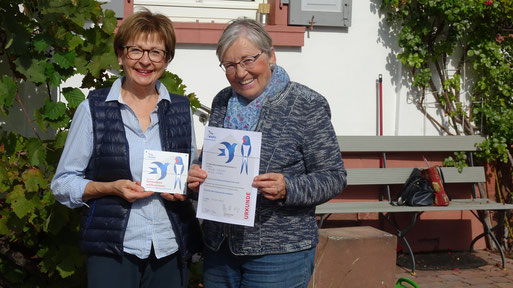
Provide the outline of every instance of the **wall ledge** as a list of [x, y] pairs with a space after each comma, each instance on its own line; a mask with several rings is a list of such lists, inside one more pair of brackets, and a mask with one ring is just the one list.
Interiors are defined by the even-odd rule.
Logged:
[[[187, 22], [173, 22], [177, 39], [177, 43], [186, 44], [217, 44], [218, 40], [227, 24], [215, 23]], [[273, 40], [273, 46], [280, 46], [299, 47], [304, 46], [304, 33], [307, 28], [300, 26], [274, 25], [266, 25], [265, 28], [269, 33]]]

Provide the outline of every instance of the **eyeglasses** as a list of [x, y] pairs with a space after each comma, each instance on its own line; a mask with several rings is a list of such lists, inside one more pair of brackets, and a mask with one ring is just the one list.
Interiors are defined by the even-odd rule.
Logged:
[[140, 60], [143, 56], [145, 52], [148, 52], [148, 56], [151, 62], [157, 63], [161, 62], [165, 59], [167, 52], [167, 51], [159, 49], [143, 49], [137, 46], [123, 46], [123, 48], [127, 49], [127, 57], [132, 60]]
[[224, 62], [219, 65], [224, 72], [228, 75], [234, 74], [235, 73], [237, 69], [237, 65], [239, 65], [244, 69], [251, 69], [254, 67], [255, 63], [258, 58], [263, 52], [262, 50], [260, 53], [259, 53], [254, 56], [248, 56], [238, 62]]

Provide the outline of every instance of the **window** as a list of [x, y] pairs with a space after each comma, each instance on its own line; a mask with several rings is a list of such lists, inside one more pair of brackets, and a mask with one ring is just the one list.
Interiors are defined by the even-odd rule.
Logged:
[[256, 19], [256, 13], [258, 9], [258, 4], [264, 2], [264, 0], [258, 0], [254, 1], [246, 0], [134, 0], [134, 10], [137, 11], [138, 7], [145, 7], [152, 11], [157, 11], [169, 17], [175, 22], [226, 23], [232, 19], [239, 17], [246, 17]]
[[[231, 20], [240, 17], [245, 17], [257, 19], [257, 13], [259, 4], [264, 2], [264, 0], [129, 0], [125, 5], [125, 15], [128, 15], [142, 7], [146, 8], [153, 12], [161, 13], [169, 17], [173, 22], [177, 37], [177, 43], [210, 44], [216, 44], [226, 25]], [[278, 0], [266, 0], [270, 5], [271, 9], [269, 17], [269, 25], [266, 25], [266, 29], [273, 39], [274, 46], [284, 46], [299, 47], [304, 45], [304, 37], [305, 27], [301, 26], [287, 26], [287, 20], [288, 6], [283, 4]], [[130, 6], [127, 10], [126, 4]]]

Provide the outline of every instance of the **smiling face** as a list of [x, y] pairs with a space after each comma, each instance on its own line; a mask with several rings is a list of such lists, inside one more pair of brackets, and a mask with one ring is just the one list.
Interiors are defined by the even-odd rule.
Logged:
[[[122, 64], [126, 77], [125, 84], [137, 88], [149, 88], [153, 89], [157, 80], [158, 80], [167, 67], [168, 63], [165, 59], [162, 61], [157, 63], [150, 60], [148, 52], [144, 52], [142, 57], [138, 60], [133, 60], [127, 57], [127, 49], [123, 49], [123, 53], [118, 53], [118, 61]], [[127, 46], [136, 46], [143, 50], [159, 49], [166, 50], [164, 43], [157, 34], [142, 34], [125, 44]]]
[[[232, 88], [240, 95], [251, 101], [257, 98], [265, 89], [271, 78], [272, 74], [270, 63], [274, 63], [276, 62], [274, 50], [272, 50], [270, 56], [265, 52], [256, 59], [254, 66], [250, 69], [243, 69], [240, 65], [236, 65], [236, 72], [232, 74], [225, 74]], [[229, 62], [236, 63], [249, 56], [255, 56], [262, 51], [259, 49], [248, 40], [243, 37], [235, 41], [226, 51], [221, 62]]]

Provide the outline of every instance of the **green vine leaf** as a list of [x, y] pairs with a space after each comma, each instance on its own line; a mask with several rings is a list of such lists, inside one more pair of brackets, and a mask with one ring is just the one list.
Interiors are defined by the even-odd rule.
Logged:
[[47, 80], [51, 86], [58, 86], [62, 81], [63, 80], [60, 74], [56, 71], [55, 70], [54, 65], [47, 63], [45, 71], [45, 74], [47, 78]]
[[51, 120], [55, 120], [63, 116], [66, 110], [66, 106], [65, 104], [60, 102], [56, 102], [46, 99], [45, 104], [42, 109], [43, 113], [42, 113], [45, 118], [47, 118]]
[[8, 217], [2, 216], [0, 218], [0, 235], [7, 236], [11, 233], [11, 231], [9, 227], [7, 221], [8, 223]]
[[114, 11], [110, 10], [105, 10], [105, 15], [106, 17], [104, 19], [102, 29], [106, 34], [112, 34], [116, 28], [117, 26], [117, 18], [116, 20]]
[[115, 67], [115, 65], [118, 65], [117, 60], [114, 53], [112, 52], [113, 53], [103, 54], [98, 56], [94, 56], [92, 60], [87, 66], [89, 70], [93, 77], [98, 78], [100, 75], [101, 70], [103, 70], [106, 65], [110, 66], [111, 67]]
[[80, 89], [76, 88], [66, 87], [67, 88], [63, 88], [63, 94], [68, 103], [69, 108], [77, 108], [80, 103], [85, 99], [85, 95], [84, 94]]
[[31, 168], [23, 172], [22, 176], [23, 182], [24, 180], [26, 190], [29, 192], [37, 192], [41, 189], [47, 189], [48, 185], [47, 181], [44, 177], [44, 176], [40, 170], [36, 168]]
[[74, 51], [70, 51], [72, 52], [62, 53], [55, 53], [53, 57], [53, 58], [57, 64], [61, 67], [65, 69], [69, 68], [73, 66], [75, 57], [76, 57], [76, 52]]
[[63, 149], [65, 144], [66, 139], [68, 134], [68, 131], [66, 130], [62, 131], [58, 131], [58, 132], [56, 135], [55, 142], [55, 146], [53, 146], [57, 149]]
[[6, 203], [10, 204], [13, 211], [19, 219], [34, 211], [36, 206], [34, 201], [26, 198], [25, 191], [21, 185], [17, 185], [12, 189], [14, 190], [7, 195]]
[[30, 139], [27, 145], [27, 154], [29, 161], [30, 165], [35, 166], [37, 166], [42, 163], [45, 163], [45, 155], [46, 157], [45, 149], [46, 145], [42, 144], [40, 140], [36, 139]]
[[1, 111], [5, 111], [3, 110], [9, 108], [13, 105], [17, 90], [17, 85], [15, 81], [10, 77], [6, 75], [3, 75], [0, 79], [0, 105]]
[[56, 268], [62, 278], [66, 278], [69, 277], [75, 273], [75, 270], [76, 268], [74, 264], [73, 258], [69, 257], [65, 257], [62, 262], [59, 263]]
[[36, 83], [44, 83], [47, 79], [45, 75], [46, 60], [39, 60], [31, 57], [31, 55], [26, 55], [15, 60], [14, 62], [16, 65], [16, 70], [26, 76], [29, 81]]
[[44, 52], [50, 45], [50, 44], [47, 39], [40, 35], [39, 35], [35, 37], [34, 42], [34, 47], [37, 52]]
[[67, 45], [68, 43], [69, 49], [73, 50], [77, 48], [78, 47], [83, 44], [84, 40], [80, 37], [76, 35], [72, 35], [69, 39]]
[[42, 131], [45, 132], [47, 131], [47, 123], [44, 118], [43, 114], [41, 114], [40, 110], [35, 110], [34, 113], [34, 120], [35, 122]]

